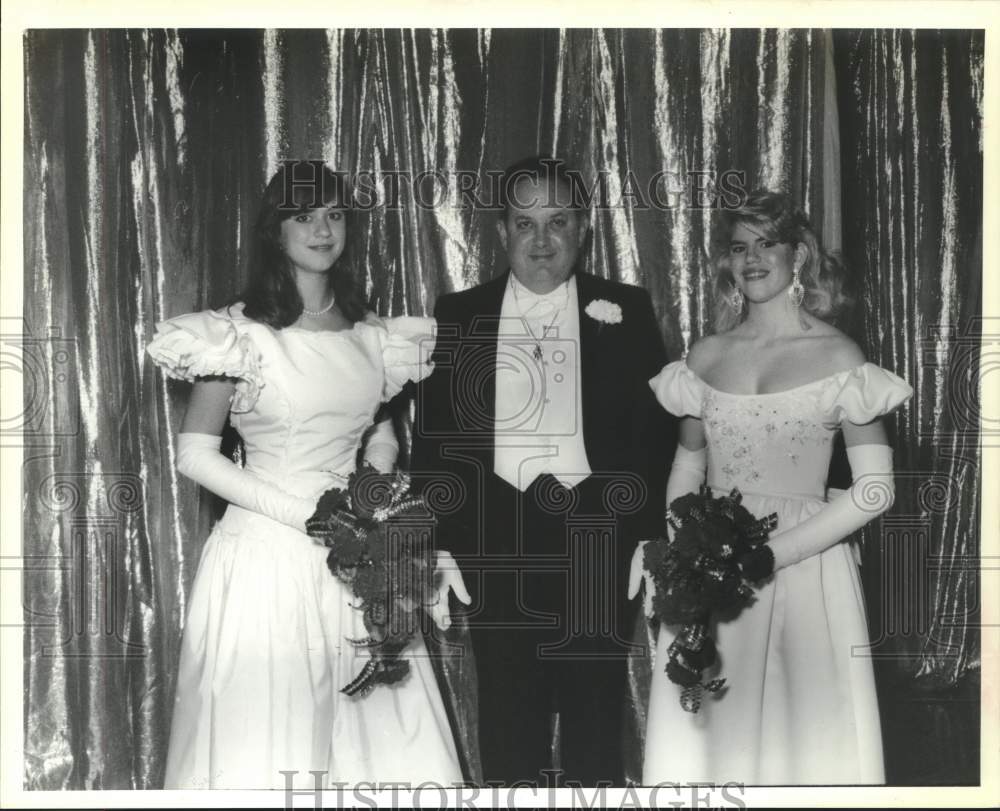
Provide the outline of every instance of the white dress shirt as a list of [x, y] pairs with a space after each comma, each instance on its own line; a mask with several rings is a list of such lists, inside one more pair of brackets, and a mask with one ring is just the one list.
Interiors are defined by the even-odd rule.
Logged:
[[540, 474], [550, 473], [566, 487], [573, 487], [592, 473], [583, 441], [580, 373], [580, 331], [577, 287], [574, 276], [548, 294], [540, 295], [528, 290], [511, 272], [501, 308], [497, 352], [496, 375], [495, 473], [513, 486], [524, 492]]

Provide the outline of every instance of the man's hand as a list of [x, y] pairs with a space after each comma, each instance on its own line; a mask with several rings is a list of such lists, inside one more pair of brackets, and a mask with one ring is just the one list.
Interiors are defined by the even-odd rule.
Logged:
[[644, 586], [643, 607], [646, 619], [653, 619], [653, 599], [655, 587], [652, 577], [643, 567], [645, 546], [649, 542], [644, 540], [638, 543], [632, 558], [628, 586], [628, 599], [634, 599], [639, 592], [640, 586]]
[[438, 550], [437, 555], [435, 573], [435, 579], [437, 586], [437, 599], [435, 603], [428, 607], [428, 612], [440, 630], [448, 630], [451, 625], [451, 620], [449, 604], [449, 591], [453, 592], [458, 600], [465, 605], [470, 605], [471, 597], [466, 588], [460, 571], [450, 552]]

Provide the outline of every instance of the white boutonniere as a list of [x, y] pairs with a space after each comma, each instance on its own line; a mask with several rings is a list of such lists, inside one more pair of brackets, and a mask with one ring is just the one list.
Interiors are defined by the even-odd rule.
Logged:
[[618, 324], [622, 322], [622, 312], [619, 304], [602, 299], [594, 299], [585, 307], [585, 313], [590, 317], [600, 322], [610, 324]]

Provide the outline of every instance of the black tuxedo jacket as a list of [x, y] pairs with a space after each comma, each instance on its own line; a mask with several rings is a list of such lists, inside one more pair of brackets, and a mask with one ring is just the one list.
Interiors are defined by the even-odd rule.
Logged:
[[[629, 555], [635, 541], [662, 532], [666, 478], [676, 440], [675, 422], [657, 402], [647, 382], [666, 364], [663, 343], [647, 290], [578, 272], [577, 279], [580, 333], [579, 368], [584, 445], [593, 476], [622, 482], [617, 503], [627, 503], [617, 518]], [[435, 310], [438, 327], [434, 372], [417, 387], [411, 466], [414, 488], [423, 490], [438, 517], [437, 545], [459, 557], [479, 555], [491, 483], [500, 481], [493, 473], [495, 426], [495, 376], [499, 318], [510, 270], [492, 281], [438, 299]], [[599, 321], [584, 313], [589, 302], [602, 299], [620, 305], [623, 320], [616, 325]]]

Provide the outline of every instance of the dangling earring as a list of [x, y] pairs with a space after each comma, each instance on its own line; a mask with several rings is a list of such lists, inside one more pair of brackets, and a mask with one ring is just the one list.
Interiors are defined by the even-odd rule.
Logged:
[[800, 280], [800, 266], [795, 266], [793, 273], [793, 279], [792, 283], [788, 289], [788, 296], [791, 303], [795, 308], [799, 308], [804, 300], [805, 289]]
[[732, 293], [725, 297], [730, 308], [738, 314], [742, 312], [745, 301], [744, 295], [740, 289], [734, 285]]

